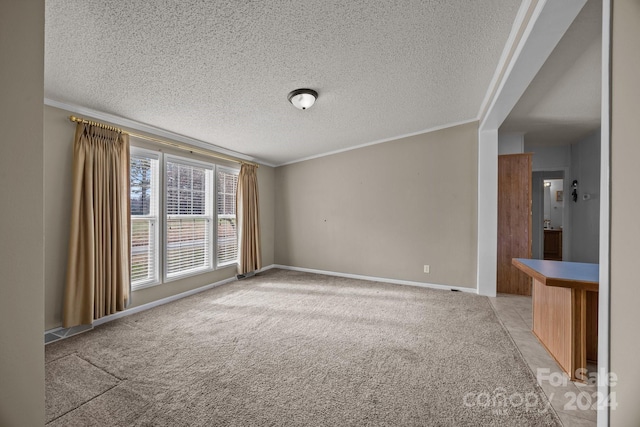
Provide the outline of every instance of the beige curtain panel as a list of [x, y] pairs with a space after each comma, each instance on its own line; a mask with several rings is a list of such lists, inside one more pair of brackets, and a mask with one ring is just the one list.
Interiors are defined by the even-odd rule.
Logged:
[[129, 140], [127, 134], [84, 123], [78, 123], [75, 136], [73, 162], [73, 192], [70, 235], [63, 317], [63, 326], [66, 328], [81, 324], [91, 324], [93, 320], [125, 309], [130, 297], [130, 242], [129, 153]]
[[238, 273], [243, 274], [258, 270], [262, 267], [261, 261], [260, 240], [259, 215], [259, 204], [257, 174], [257, 165], [242, 164], [238, 179], [236, 199], [236, 210], [239, 234], [238, 238], [239, 246], [239, 258]]

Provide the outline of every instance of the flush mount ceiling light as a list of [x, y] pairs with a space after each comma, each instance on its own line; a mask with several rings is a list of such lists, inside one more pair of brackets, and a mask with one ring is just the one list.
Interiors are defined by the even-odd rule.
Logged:
[[309, 89], [297, 89], [289, 93], [288, 98], [292, 105], [299, 109], [304, 110], [312, 106], [315, 102], [318, 97], [318, 93], [316, 91]]

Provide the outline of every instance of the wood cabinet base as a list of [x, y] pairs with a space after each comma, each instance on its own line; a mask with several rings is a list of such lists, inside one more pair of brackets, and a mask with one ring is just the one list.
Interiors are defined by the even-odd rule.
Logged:
[[[586, 374], [587, 362], [587, 348], [597, 347], [597, 329], [593, 328], [591, 324], [587, 328], [587, 319], [597, 315], [597, 293], [580, 289], [548, 286], [533, 278], [533, 332], [539, 340], [573, 381], [580, 381], [576, 374]], [[596, 313], [586, 313], [590, 310]]]

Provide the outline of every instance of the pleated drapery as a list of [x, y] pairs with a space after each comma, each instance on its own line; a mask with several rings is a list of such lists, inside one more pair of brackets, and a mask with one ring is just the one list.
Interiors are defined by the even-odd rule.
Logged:
[[239, 261], [238, 266], [238, 273], [243, 274], [259, 270], [262, 266], [261, 262], [260, 239], [259, 216], [259, 203], [257, 173], [257, 165], [242, 164], [238, 179], [236, 198], [236, 211], [239, 231], [238, 240]]
[[125, 309], [130, 297], [130, 206], [129, 183], [129, 139], [127, 134], [84, 123], [78, 123], [74, 141], [72, 203], [71, 222], [63, 316], [63, 327], [68, 328], [77, 325], [91, 323], [96, 319]]

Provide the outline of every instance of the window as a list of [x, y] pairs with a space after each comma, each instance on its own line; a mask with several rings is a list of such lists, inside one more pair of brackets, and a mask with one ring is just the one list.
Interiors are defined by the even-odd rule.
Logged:
[[219, 167], [217, 171], [217, 265], [222, 266], [237, 262], [238, 254], [238, 241], [236, 211], [236, 192], [238, 180], [238, 175], [237, 171]]
[[213, 165], [201, 163], [196, 163], [183, 159], [172, 157], [166, 161], [166, 250], [166, 277], [171, 278], [213, 268], [212, 259], [213, 189], [212, 185]]
[[130, 194], [131, 216], [131, 284], [133, 289], [138, 288], [158, 282], [158, 248], [158, 176], [159, 158], [155, 153], [137, 149], [132, 149], [130, 161]]
[[164, 154], [131, 146], [130, 179], [131, 226], [131, 287], [136, 290], [189, 275], [198, 274], [236, 263], [238, 254], [238, 242], [235, 204], [238, 175], [237, 170], [191, 159]]

